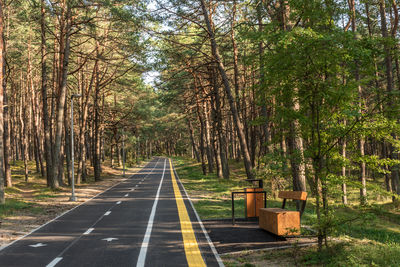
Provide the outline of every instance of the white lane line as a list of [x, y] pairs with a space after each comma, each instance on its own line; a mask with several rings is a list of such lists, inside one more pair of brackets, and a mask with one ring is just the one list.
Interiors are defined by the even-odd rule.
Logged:
[[47, 265], [45, 266], [48, 267], [52, 267], [54, 266], [64, 258], [61, 257], [57, 257]]
[[84, 233], [83, 234], [83, 235], [87, 235], [91, 233], [94, 229], [95, 228], [90, 228]]
[[179, 177], [174, 167], [174, 171], [175, 175], [184, 191], [187, 198], [194, 212], [196, 217], [209, 245], [218, 263], [219, 267], [223, 267], [225, 266], [213, 243], [206, 230], [192, 202], [188, 194]]
[[119, 202], [116, 202], [116, 206], [117, 205], [121, 204], [121, 201], [117, 201]]
[[164, 167], [163, 172], [159, 186], [157, 192], [152, 208], [147, 227], [142, 244], [137, 263], [136, 267], [144, 267], [148, 247], [151, 235], [156, 210], [162, 185], [164, 177], [166, 164], [166, 158], [164, 161]]
[[138, 185], [135, 185], [135, 187], [138, 187]]
[[128, 193], [124, 195], [124, 197], [128, 197], [130, 195]]
[[130, 191], [134, 191], [136, 189], [132, 188], [131, 187]]
[[107, 211], [104, 215], [104, 216], [108, 216], [111, 212], [112, 211]]

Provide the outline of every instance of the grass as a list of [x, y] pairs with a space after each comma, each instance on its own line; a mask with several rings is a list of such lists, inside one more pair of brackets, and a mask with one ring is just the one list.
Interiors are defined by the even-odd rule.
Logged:
[[294, 247], [289, 249], [279, 250], [275, 250], [260, 252], [244, 252], [236, 256], [227, 255], [222, 257], [227, 267], [258, 266], [325, 266], [330, 267], [353, 266], [381, 266], [394, 267], [400, 265], [400, 249], [399, 245], [388, 246], [371, 241], [351, 241], [334, 243], [330, 247], [326, 248], [319, 252], [316, 247], [299, 248]]
[[28, 210], [33, 213], [38, 213], [42, 211], [42, 208], [38, 207], [31, 203], [25, 202], [21, 200], [11, 199], [6, 199], [5, 203], [4, 205], [0, 205], [0, 218], [3, 218], [12, 215], [17, 211]]
[[[241, 175], [235, 176], [235, 179], [227, 180], [221, 179], [212, 174], [207, 175], [203, 175], [200, 167], [198, 164], [183, 158], [174, 158], [174, 163], [180, 178], [184, 184], [186, 189], [191, 193], [192, 199], [196, 209], [202, 219], [227, 218], [231, 218], [231, 191], [239, 191], [249, 183], [241, 181], [246, 178]], [[236, 199], [235, 204], [235, 213], [239, 217], [244, 217], [244, 197]], [[235, 167], [233, 171], [238, 171]]]
[[[391, 203], [374, 201], [378, 204], [372, 204], [366, 207], [358, 207], [356, 196], [353, 201], [354, 205], [343, 206], [336, 198], [330, 203], [332, 218], [332, 231], [328, 234], [336, 240], [329, 243], [329, 247], [319, 252], [316, 247], [301, 248], [295, 247], [291, 249], [265, 252], [239, 254], [234, 256], [224, 257], [224, 263], [228, 266], [263, 266], [267, 265], [286, 266], [304, 265], [315, 266], [400, 266], [400, 207]], [[199, 164], [190, 159], [180, 158], [173, 158], [178, 173], [193, 201], [196, 209], [202, 219], [231, 218], [231, 205], [230, 192], [249, 187], [248, 183], [243, 181], [246, 177], [241, 164], [234, 161], [230, 162], [231, 174], [231, 180], [218, 179], [214, 174], [203, 175]], [[302, 218], [302, 224], [316, 228], [315, 200], [309, 197], [305, 212]], [[244, 201], [242, 197], [235, 204], [235, 214], [239, 217], [244, 217]], [[273, 199], [271, 193], [267, 201], [267, 207], [280, 207], [282, 201]], [[372, 199], [379, 199], [378, 192], [370, 192]], [[294, 209], [295, 205], [289, 201], [287, 208]], [[302, 234], [312, 234], [312, 232], [302, 229]]]

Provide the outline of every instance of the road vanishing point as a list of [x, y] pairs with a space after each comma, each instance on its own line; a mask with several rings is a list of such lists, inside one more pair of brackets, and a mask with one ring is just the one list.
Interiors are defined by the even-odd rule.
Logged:
[[171, 159], [159, 157], [152, 160], [138, 172], [127, 179], [33, 231], [33, 232], [3, 248], [0, 252], [0, 266], [8, 267], [15, 266], [27, 267], [80, 266], [135, 266], [139, 267], [148, 266], [224, 266], [217, 253], [204, 227], [175, 171]]

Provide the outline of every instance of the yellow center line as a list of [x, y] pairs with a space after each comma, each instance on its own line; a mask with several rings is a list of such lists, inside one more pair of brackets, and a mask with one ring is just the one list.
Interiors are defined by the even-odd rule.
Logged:
[[183, 238], [184, 246], [187, 262], [190, 267], [195, 267], [206, 266], [201, 254], [195, 235], [193, 229], [192, 224], [187, 211], [179, 188], [175, 177], [172, 165], [172, 162], [170, 158], [170, 166], [171, 176], [174, 192], [178, 210], [180, 220], [182, 236]]

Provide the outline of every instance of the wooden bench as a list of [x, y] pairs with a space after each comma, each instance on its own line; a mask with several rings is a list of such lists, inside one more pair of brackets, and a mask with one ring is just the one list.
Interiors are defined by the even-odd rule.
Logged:
[[[300, 235], [300, 218], [305, 208], [307, 196], [307, 192], [299, 191], [279, 191], [278, 197], [283, 199], [282, 208], [261, 208], [259, 215], [259, 227], [277, 235]], [[300, 200], [302, 203], [300, 211], [293, 211], [285, 210], [286, 199]]]

